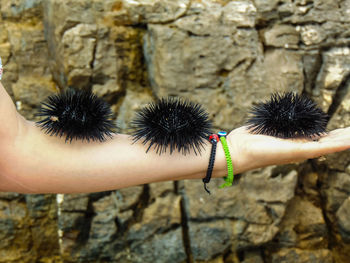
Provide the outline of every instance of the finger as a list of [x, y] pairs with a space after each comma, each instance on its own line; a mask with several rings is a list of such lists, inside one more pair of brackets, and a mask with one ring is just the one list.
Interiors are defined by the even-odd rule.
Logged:
[[328, 133], [328, 135], [321, 138], [319, 141], [325, 141], [333, 139], [338, 139], [345, 140], [350, 138], [350, 127], [346, 127], [348, 128], [342, 128], [334, 130]]
[[328, 140], [320, 142], [311, 142], [303, 144], [301, 148], [300, 149], [300, 155], [301, 155], [308, 158], [315, 158], [320, 156], [329, 154], [346, 150], [350, 148], [350, 143], [341, 139], [333, 140]]

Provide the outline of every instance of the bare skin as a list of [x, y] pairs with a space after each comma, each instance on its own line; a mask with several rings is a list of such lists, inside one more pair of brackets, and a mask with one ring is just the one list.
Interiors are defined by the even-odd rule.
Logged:
[[[148, 183], [171, 180], [192, 179], [200, 179], [205, 176], [208, 163], [211, 144], [206, 144], [201, 155], [189, 154], [185, 156], [178, 153], [159, 155], [152, 151], [145, 153], [145, 146], [140, 143], [133, 144], [129, 135], [119, 134], [104, 142], [89, 142], [74, 141], [70, 144], [65, 142], [64, 138], [49, 136], [42, 131], [33, 122], [25, 120], [17, 111], [9, 95], [0, 82], [0, 118], [1, 122], [0, 131], [0, 191], [5, 191], [25, 193], [71, 193], [94, 192], [118, 189]], [[279, 139], [268, 136], [251, 134], [245, 127], [240, 127], [229, 133], [227, 139], [234, 167], [234, 173], [240, 173], [253, 169], [270, 165], [291, 163], [328, 154], [345, 150], [350, 148], [350, 128], [334, 130], [317, 141]], [[226, 175], [226, 163], [222, 147], [219, 142], [214, 169], [213, 177], [222, 177]]]

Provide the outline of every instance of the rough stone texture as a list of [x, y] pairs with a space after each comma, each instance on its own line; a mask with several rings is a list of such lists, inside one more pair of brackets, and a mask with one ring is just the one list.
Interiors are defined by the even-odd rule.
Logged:
[[207, 261], [215, 257], [216, 254], [222, 254], [230, 248], [232, 237], [231, 231], [235, 226], [228, 220], [221, 220], [219, 219], [214, 222], [189, 223], [189, 229], [190, 233], [189, 237], [191, 242], [191, 252], [195, 261]]
[[345, 241], [349, 242], [350, 224], [350, 200], [348, 197], [342, 204], [338, 210], [336, 214], [337, 219], [339, 226], [341, 235], [344, 240]]
[[268, 29], [262, 31], [264, 44], [265, 46], [270, 47], [268, 46], [275, 47], [296, 48], [300, 40], [300, 35], [297, 31], [295, 27], [290, 25], [281, 25], [275, 24], [272, 28]]
[[[131, 132], [130, 122], [136, 110], [155, 98], [170, 95], [182, 96], [200, 103], [208, 110], [216, 128], [230, 130], [244, 123], [251, 106], [259, 101], [267, 99], [272, 91], [291, 91], [302, 92], [313, 98], [330, 116], [329, 129], [350, 126], [350, 48], [350, 0], [312, 0], [254, 0], [151, 0], [47, 0], [43, 1], [1, 0], [0, 5], [0, 53], [5, 69], [2, 82], [16, 104], [18, 110], [28, 119], [35, 119], [36, 108], [47, 96], [71, 86], [81, 89], [89, 89], [111, 103], [120, 132]], [[321, 262], [348, 263], [350, 256], [350, 156], [348, 151], [295, 165], [267, 168], [243, 174], [230, 189], [217, 190], [222, 180], [213, 180], [209, 186], [213, 195], [207, 196], [201, 181], [165, 182], [100, 193], [65, 195], [23, 195], [12, 193], [0, 193], [0, 262], [191, 262], [234, 263]]]
[[122, 1], [116, 1], [112, 10], [113, 14], [113, 19], [117, 20], [119, 23], [128, 24], [153, 23], [165, 23], [173, 21], [185, 14], [190, 4], [190, 0], [181, 0], [177, 1], [167, 0], [157, 0], [153, 1], [143, 0], [138, 1], [130, 0], [126, 0]]
[[130, 260], [133, 262], [154, 262], [158, 263], [167, 262], [186, 262], [186, 255], [182, 241], [182, 234], [181, 229], [177, 228], [176, 230], [162, 234], [156, 234], [151, 240], [142, 242], [132, 246], [130, 252]]
[[1, 230], [0, 261], [5, 263], [20, 262], [34, 262], [39, 259], [43, 262], [60, 262], [57, 225], [56, 226], [57, 217], [55, 196], [51, 195], [25, 195], [0, 193], [0, 226]]
[[336, 262], [346, 262], [350, 255], [349, 242], [350, 242], [347, 227], [348, 206], [349, 204], [348, 197], [350, 194], [350, 177], [348, 173], [334, 171], [328, 174], [321, 175], [322, 187], [321, 192], [326, 219], [330, 230], [329, 237], [333, 247], [334, 247], [333, 252]]
[[312, 251], [296, 249], [284, 249], [273, 255], [271, 262], [274, 263], [281, 263], [279, 262], [288, 263], [296, 262], [305, 263], [332, 263], [333, 261], [332, 256], [330, 251], [325, 249], [321, 250], [316, 250]]
[[298, 196], [296, 196], [289, 204], [286, 211], [285, 218], [280, 226], [280, 230], [275, 240], [286, 245], [301, 248], [320, 248], [327, 247], [328, 243], [327, 236], [327, 227], [321, 209], [317, 207], [307, 200], [305, 200]]
[[231, 188], [216, 190], [222, 182], [222, 180], [213, 180], [210, 186], [213, 194], [208, 196], [203, 190], [202, 182], [198, 181], [185, 181], [183, 192], [186, 203], [186, 211], [189, 223], [189, 239], [191, 243], [191, 248], [194, 260], [208, 260], [214, 257], [218, 253], [223, 253], [231, 248], [238, 249], [242, 249], [265, 244], [272, 240], [279, 230], [278, 227], [285, 213], [287, 204], [293, 197], [297, 179], [297, 175], [296, 171], [292, 171], [287, 174], [280, 173], [272, 176], [273, 166], [260, 173], [251, 173], [249, 176], [241, 178], [240, 183]]

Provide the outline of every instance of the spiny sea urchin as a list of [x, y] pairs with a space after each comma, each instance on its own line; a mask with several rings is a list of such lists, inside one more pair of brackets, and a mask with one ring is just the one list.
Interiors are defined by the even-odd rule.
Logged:
[[254, 106], [251, 112], [252, 117], [247, 121], [248, 127], [252, 133], [268, 135], [281, 138], [297, 138], [301, 137], [312, 138], [316, 136], [319, 136], [325, 133], [328, 120], [328, 116], [310, 99], [308, 97], [291, 92], [281, 93], [276, 93], [272, 94], [270, 100], [264, 103], [259, 103], [258, 105]]
[[153, 146], [158, 154], [163, 154], [169, 146], [170, 150], [170, 154], [177, 149], [177, 150], [183, 154], [189, 153], [192, 149], [196, 154], [200, 152], [211, 131], [211, 123], [208, 118], [208, 114], [199, 104], [173, 97], [159, 99], [158, 101], [151, 103], [137, 112], [137, 115], [131, 124], [135, 127], [135, 131], [133, 134], [133, 139], [135, 142], [141, 139], [143, 144], [150, 143], [146, 151], [147, 153]]
[[112, 137], [113, 130], [115, 126], [112, 120], [113, 115], [109, 105], [104, 101], [91, 92], [80, 90], [68, 89], [67, 91], [48, 97], [47, 101], [43, 103], [37, 115], [45, 118], [37, 123], [47, 134], [59, 136], [59, 137], [66, 136], [65, 140], [70, 142], [74, 139], [93, 141], [97, 140], [102, 142], [108, 137]]

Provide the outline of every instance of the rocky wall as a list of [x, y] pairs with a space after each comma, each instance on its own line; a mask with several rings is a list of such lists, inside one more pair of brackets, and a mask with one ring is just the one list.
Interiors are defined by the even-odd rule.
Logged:
[[[350, 126], [350, 0], [176, 0], [0, 0], [0, 54], [5, 68], [3, 84], [11, 95], [19, 111], [28, 119], [35, 120], [35, 113], [41, 101], [49, 95], [68, 87], [92, 90], [112, 105], [120, 132], [127, 132], [135, 110], [158, 97], [169, 95], [183, 96], [203, 105], [209, 112], [216, 129], [231, 130], [243, 124], [252, 105], [267, 98], [273, 91], [293, 91], [310, 95], [330, 116], [329, 129]], [[273, 166], [242, 174], [233, 187], [222, 190], [216, 189], [222, 180], [215, 180], [209, 185], [213, 195], [207, 195], [200, 180], [158, 183], [99, 193], [64, 195], [25, 195], [13, 193], [0, 193], [0, 263], [31, 262], [135, 262], [290, 263], [348, 263], [350, 255], [350, 153], [345, 152], [288, 166]]]

